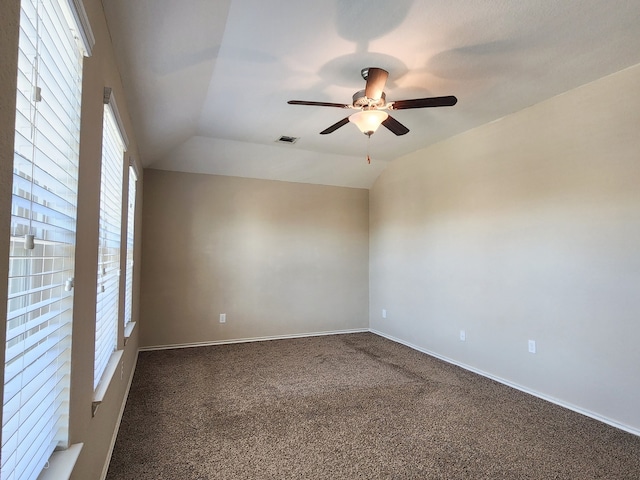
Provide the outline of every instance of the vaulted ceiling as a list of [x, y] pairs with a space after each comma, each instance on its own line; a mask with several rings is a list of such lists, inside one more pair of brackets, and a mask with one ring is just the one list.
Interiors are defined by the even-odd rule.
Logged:
[[[640, 62], [640, 3], [636, 0], [571, 0], [314, 0], [102, 0], [140, 149], [142, 163], [148, 168], [368, 188], [392, 160]], [[396, 111], [392, 115], [411, 130], [399, 138], [383, 127], [369, 139], [350, 123], [327, 136], [318, 133], [346, 116], [344, 111], [334, 108], [287, 105], [290, 99], [350, 103], [353, 94], [365, 87], [360, 70], [374, 65], [390, 72], [386, 88], [387, 100], [456, 95], [459, 103], [453, 107]], [[300, 138], [294, 145], [275, 142], [282, 135]], [[368, 150], [372, 160], [370, 166], [365, 160]]]

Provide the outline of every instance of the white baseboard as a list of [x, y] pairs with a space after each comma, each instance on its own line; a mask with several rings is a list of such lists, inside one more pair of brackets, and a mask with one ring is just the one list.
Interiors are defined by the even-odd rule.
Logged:
[[434, 352], [428, 350], [403, 340], [374, 329], [369, 329], [370, 332], [423, 353], [434, 357], [500, 383], [507, 386], [531, 395], [575, 412], [586, 416], [637, 436], [640, 436], [640, 430], [620, 423], [616, 421], [559, 399], [549, 396], [483, 371]]
[[342, 334], [361, 333], [370, 332], [369, 328], [362, 328], [358, 329], [354, 329], [327, 331], [283, 335], [259, 337], [253, 337], [212, 341], [187, 343], [140, 347], [138, 351], [150, 351], [170, 349], [189, 348], [195, 347], [210, 346], [229, 344], [254, 342], [308, 337], [334, 335]]
[[129, 379], [127, 387], [125, 391], [119, 413], [111, 440], [109, 449], [105, 464], [102, 471], [101, 480], [105, 480], [108, 472], [108, 470], [112, 456], [120, 426], [125, 409], [136, 368], [138, 359], [138, 351], [136, 354]]

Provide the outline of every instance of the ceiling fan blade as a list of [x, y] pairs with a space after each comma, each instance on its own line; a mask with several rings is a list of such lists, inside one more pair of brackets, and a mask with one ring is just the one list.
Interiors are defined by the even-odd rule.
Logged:
[[416, 108], [437, 107], [452, 106], [457, 103], [457, 98], [454, 96], [444, 96], [440, 97], [436, 97], [402, 100], [392, 102], [392, 109], [395, 110]]
[[319, 133], [323, 135], [328, 134], [329, 134], [333, 132], [339, 128], [349, 123], [349, 117], [345, 117], [345, 118], [334, 124], [321, 132]]
[[300, 101], [302, 100], [291, 100], [286, 103], [293, 105], [297, 105], [320, 106], [331, 107], [344, 108], [349, 108], [349, 105], [336, 103], [326, 102]]
[[389, 115], [382, 123], [383, 127], [384, 126], [393, 133], [398, 136], [403, 135], [409, 132], [409, 129], [405, 126]]
[[365, 96], [370, 99], [377, 100], [381, 99], [389, 73], [381, 68], [371, 67], [368, 70], [365, 91]]

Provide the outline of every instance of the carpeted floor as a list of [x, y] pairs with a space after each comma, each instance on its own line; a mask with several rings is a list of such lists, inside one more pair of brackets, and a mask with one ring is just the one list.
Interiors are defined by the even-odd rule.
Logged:
[[148, 352], [141, 352], [107, 477], [111, 480], [180, 479], [506, 479], [640, 479], [640, 438], [440, 361], [372, 334], [366, 333]]

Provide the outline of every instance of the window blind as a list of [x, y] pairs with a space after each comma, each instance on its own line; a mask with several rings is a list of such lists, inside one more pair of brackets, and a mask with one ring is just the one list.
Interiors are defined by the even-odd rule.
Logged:
[[132, 303], [133, 287], [134, 243], [135, 221], [135, 208], [136, 194], [137, 174], [132, 164], [129, 168], [129, 180], [128, 191], [127, 230], [126, 274], [125, 293], [125, 308], [124, 323], [125, 327], [132, 321]]
[[98, 386], [111, 355], [117, 347], [121, 236], [123, 180], [123, 166], [125, 147], [125, 138], [119, 125], [117, 110], [115, 107], [110, 89], [106, 89], [103, 123], [103, 134], [100, 201], [98, 268], [98, 287], [96, 307], [96, 324], [94, 378], [94, 389]]
[[68, 416], [71, 330], [73, 299], [71, 288], [74, 269], [77, 184], [82, 66], [83, 55], [90, 51], [91, 45], [82, 43], [82, 39], [92, 38], [90, 31], [80, 34], [89, 26], [76, 23], [77, 18], [87, 19], [83, 11], [74, 11], [66, 0], [21, 0], [12, 196], [6, 346], [3, 406], [1, 478], [5, 480], [36, 479], [55, 448], [68, 446]]

